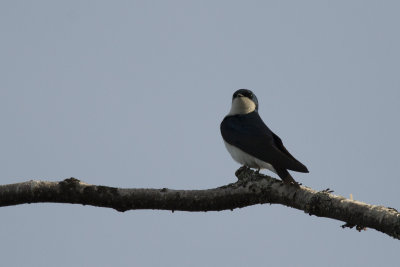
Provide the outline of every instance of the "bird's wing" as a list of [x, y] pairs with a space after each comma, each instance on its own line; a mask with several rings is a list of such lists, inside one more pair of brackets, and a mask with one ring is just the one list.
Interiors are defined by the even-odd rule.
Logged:
[[307, 168], [290, 154], [284, 146], [280, 138], [267, 127], [256, 111], [248, 114], [229, 116], [225, 117], [221, 124], [221, 134], [226, 142], [239, 148], [249, 154], [272, 165], [277, 168], [282, 168], [300, 172], [308, 172]]

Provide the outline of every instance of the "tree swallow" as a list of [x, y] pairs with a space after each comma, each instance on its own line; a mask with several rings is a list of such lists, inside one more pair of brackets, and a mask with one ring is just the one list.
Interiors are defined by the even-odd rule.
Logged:
[[308, 173], [308, 168], [292, 156], [284, 146], [280, 138], [268, 128], [258, 114], [258, 100], [252, 91], [245, 89], [239, 89], [233, 94], [232, 105], [230, 111], [223, 120], [220, 126], [221, 132], [226, 148], [236, 162], [250, 168], [256, 168], [257, 172], [261, 169], [267, 169], [275, 173], [286, 183], [298, 185], [288, 171], [289, 170], [306, 173]]

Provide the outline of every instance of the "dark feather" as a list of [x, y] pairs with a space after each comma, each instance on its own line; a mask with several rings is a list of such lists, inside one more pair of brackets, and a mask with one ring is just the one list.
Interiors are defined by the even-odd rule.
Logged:
[[300, 172], [308, 172], [307, 168], [290, 154], [284, 146], [280, 138], [269, 129], [262, 120], [257, 111], [241, 115], [241, 114], [225, 117], [221, 124], [221, 133], [224, 140], [228, 143], [263, 161], [267, 162], [277, 169], [287, 169]]

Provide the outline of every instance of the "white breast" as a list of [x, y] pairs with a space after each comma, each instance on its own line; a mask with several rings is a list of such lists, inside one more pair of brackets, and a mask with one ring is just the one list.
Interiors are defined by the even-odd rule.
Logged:
[[228, 151], [231, 155], [234, 160], [240, 164], [245, 165], [252, 168], [263, 169], [267, 169], [275, 173], [277, 173], [276, 172], [272, 165], [257, 158], [232, 145], [231, 145], [224, 141], [224, 143]]

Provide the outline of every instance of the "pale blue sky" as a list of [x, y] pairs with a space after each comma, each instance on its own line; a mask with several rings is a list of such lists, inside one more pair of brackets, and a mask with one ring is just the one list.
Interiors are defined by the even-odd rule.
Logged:
[[[2, 124], [0, 136], [1, 185], [35, 179], [56, 181], [73, 176], [89, 183], [123, 187], [166, 187], [178, 189], [212, 188], [236, 181], [234, 171], [239, 167], [224, 148], [218, 125], [229, 109], [232, 93], [239, 88], [251, 88], [259, 98], [259, 112], [269, 127], [281, 137], [289, 150], [309, 168], [310, 174], [292, 173], [296, 180], [315, 189], [331, 188], [337, 194], [367, 202], [399, 208], [400, 92], [399, 1], [1, 1], [0, 6], [0, 120]], [[371, 229], [361, 232], [340, 229], [341, 222], [309, 216], [300, 211], [279, 205], [259, 205], [232, 211], [199, 213], [156, 211], [132, 211], [121, 213], [108, 209], [76, 205], [34, 204], [1, 208], [0, 248], [3, 266], [361, 266], [393, 266], [398, 263], [399, 241]]]

